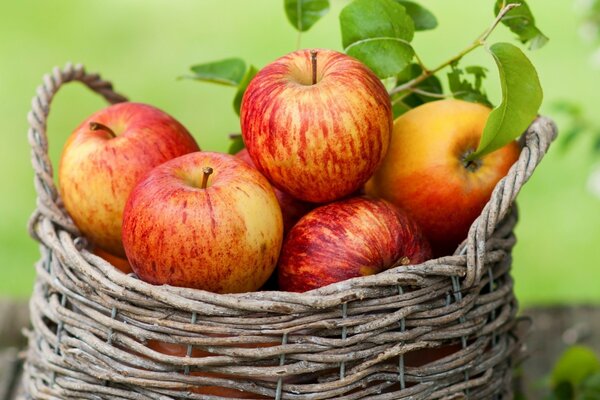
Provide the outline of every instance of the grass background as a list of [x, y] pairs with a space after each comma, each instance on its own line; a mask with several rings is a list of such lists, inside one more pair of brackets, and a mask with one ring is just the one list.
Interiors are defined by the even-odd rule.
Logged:
[[[282, 0], [181, 0], [168, 2], [157, 0], [117, 0], [63, 1], [22, 0], [0, 3], [0, 175], [2, 183], [0, 191], [0, 296], [28, 296], [34, 277], [33, 265], [38, 256], [37, 246], [26, 234], [26, 222], [35, 205], [28, 145], [26, 117], [30, 101], [43, 74], [68, 61], [85, 63], [89, 71], [98, 71], [132, 100], [153, 104], [175, 116], [192, 132], [203, 149], [223, 151], [227, 148], [227, 133], [239, 131], [239, 124], [231, 106], [234, 89], [175, 79], [187, 72], [190, 65], [232, 56], [239, 56], [259, 67], [296, 48], [297, 34], [285, 19]], [[519, 196], [521, 220], [517, 230], [519, 241], [514, 253], [514, 272], [518, 297], [524, 304], [599, 302], [600, 298], [600, 200], [586, 190], [586, 180], [599, 157], [591, 154], [589, 140], [583, 138], [566, 153], [555, 146]], [[545, 91], [543, 113], [553, 115], [551, 103], [565, 98], [581, 102], [589, 115], [597, 119], [600, 102], [599, 73], [588, 61], [593, 48], [578, 36], [580, 17], [575, 12], [572, 0], [529, 0], [538, 24], [551, 40], [545, 48], [528, 54], [537, 68]], [[455, 54], [471, 42], [492, 20], [493, 0], [430, 0], [421, 2], [436, 14], [440, 25], [437, 30], [417, 34], [413, 45], [428, 66], [434, 66]], [[60, 92], [53, 104], [48, 128], [52, 158], [55, 166], [63, 144], [75, 126], [89, 114], [105, 105], [103, 101], [79, 85], [70, 85]], [[301, 38], [301, 46], [341, 49], [338, 14], [347, 1], [332, 0], [332, 11]], [[478, 63], [489, 67], [491, 78], [486, 85], [492, 101], [499, 101], [498, 81], [490, 57], [481, 49], [465, 59], [465, 65]], [[500, 26], [490, 40], [514, 40], [506, 28]]]

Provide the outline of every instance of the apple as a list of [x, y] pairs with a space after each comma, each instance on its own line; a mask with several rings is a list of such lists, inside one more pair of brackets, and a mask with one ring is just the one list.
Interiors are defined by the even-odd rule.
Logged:
[[218, 293], [233, 293], [254, 291], [261, 287], [272, 273], [276, 265], [282, 241], [283, 227], [281, 211], [271, 185], [264, 176], [241, 160], [229, 155], [209, 152], [196, 152], [173, 159], [155, 168], [134, 188], [126, 204], [123, 217], [122, 237], [127, 257], [135, 273], [145, 282], [201, 289]]
[[132, 273], [133, 271], [127, 259], [120, 257], [114, 255], [106, 251], [99, 247], [95, 247], [93, 250], [94, 254], [100, 257], [112, 265], [125, 274]]
[[172, 117], [157, 108], [144, 104], [127, 102], [113, 105], [96, 112], [80, 124], [66, 142], [61, 155], [59, 170], [59, 186], [65, 208], [79, 229], [93, 245], [98, 246], [114, 255], [122, 257], [125, 255], [121, 240], [121, 228], [123, 208], [131, 191], [140, 178], [156, 166], [175, 157], [200, 150], [195, 140], [185, 128]]
[[[313, 204], [299, 200], [284, 192], [274, 187], [274, 191], [280, 206], [283, 215], [284, 237], [300, 218], [316, 206]], [[248, 152], [245, 148], [234, 155], [244, 161], [254, 168], [255, 166]]]
[[[214, 396], [219, 396], [224, 398], [247, 399], [266, 399], [267, 397], [253, 393], [225, 387], [215, 386], [202, 386], [200, 387], [192, 387], [190, 390], [195, 393]], [[163, 342], [156, 340], [149, 340], [147, 346], [157, 352], [171, 356], [182, 357], [187, 357], [187, 345]], [[236, 379], [236, 376], [219, 373], [207, 372], [198, 372], [194, 371], [189, 374], [195, 376], [212, 377], [226, 379]], [[214, 356], [218, 356], [219, 354], [209, 352], [193, 347], [190, 357], [198, 358]], [[240, 347], [250, 348], [257, 347], [272, 347], [281, 343], [259, 343], [254, 345], [243, 344], [237, 345]]]
[[472, 162], [466, 161], [466, 157], [477, 148], [490, 111], [487, 106], [453, 99], [426, 103], [407, 112], [395, 120], [390, 148], [381, 166], [367, 183], [364, 189], [368, 195], [384, 198], [403, 209], [416, 220], [429, 240], [436, 256], [451, 254], [466, 237], [470, 226], [488, 201], [496, 184], [508, 171], [518, 158], [521, 148], [513, 142], [498, 150]]
[[305, 215], [291, 230], [285, 240], [280, 258], [278, 279], [280, 288], [285, 291], [302, 292], [351, 278], [374, 274], [401, 264], [417, 264], [425, 261], [431, 257], [430, 246], [416, 223], [398, 208], [384, 200], [365, 197], [355, 197], [319, 207]]
[[276, 187], [298, 199], [310, 202], [322, 203], [332, 201], [353, 193], [366, 182], [381, 162], [387, 150], [393, 122], [390, 99], [384, 86], [371, 70], [359, 61], [344, 54], [330, 50], [300, 50], [281, 57], [265, 67], [251, 80], [242, 100], [240, 117], [243, 140], [256, 167]]

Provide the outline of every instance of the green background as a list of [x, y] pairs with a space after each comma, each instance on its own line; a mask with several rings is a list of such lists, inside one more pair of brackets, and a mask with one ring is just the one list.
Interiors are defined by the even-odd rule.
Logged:
[[[60, 1], [20, 0], [0, 4], [0, 119], [2, 123], [0, 150], [1, 195], [0, 200], [0, 296], [28, 296], [34, 279], [33, 265], [38, 255], [37, 245], [27, 236], [26, 222], [35, 205], [28, 145], [26, 117], [30, 101], [44, 73], [67, 61], [80, 62], [114, 82], [116, 88], [133, 100], [152, 104], [172, 114], [192, 132], [203, 149], [223, 151], [227, 148], [227, 134], [239, 131], [239, 124], [231, 106], [235, 89], [175, 79], [187, 73], [190, 65], [237, 55], [259, 67], [296, 48], [298, 35], [287, 21], [281, 0], [189, 0], [185, 1], [133, 0], [64, 0]], [[565, 153], [555, 146], [519, 196], [521, 220], [517, 230], [518, 243], [514, 253], [514, 272], [518, 297], [524, 304], [599, 302], [600, 295], [600, 200], [586, 190], [586, 182], [598, 157], [590, 152], [591, 140], [583, 138]], [[595, 117], [600, 101], [599, 71], [590, 65], [592, 46], [583, 42], [578, 33], [581, 17], [574, 13], [573, 0], [530, 0], [538, 25], [552, 39], [544, 49], [527, 53], [537, 67], [545, 93], [543, 113], [553, 115], [551, 103], [564, 98], [581, 102], [590, 116]], [[417, 34], [413, 44], [427, 66], [432, 67], [454, 55], [478, 36], [492, 21], [493, 0], [430, 0], [421, 2], [436, 14], [440, 25], [436, 30]], [[74, 83], [62, 90], [53, 103], [48, 128], [52, 159], [56, 165], [64, 141], [79, 122], [104, 105], [103, 100]], [[333, 1], [330, 13], [301, 37], [301, 47], [321, 47], [341, 50], [338, 13], [347, 1]], [[492, 78], [485, 84], [492, 101], [499, 102], [498, 80], [490, 56], [480, 49], [465, 59], [465, 65], [480, 63], [489, 67]], [[499, 27], [490, 41], [515, 40], [505, 27]]]

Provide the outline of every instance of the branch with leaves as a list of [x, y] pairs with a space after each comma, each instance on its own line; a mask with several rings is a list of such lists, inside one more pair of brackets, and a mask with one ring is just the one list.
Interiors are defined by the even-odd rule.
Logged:
[[[343, 8], [339, 16], [343, 50], [364, 63], [387, 85], [390, 94], [395, 117], [423, 103], [451, 97], [492, 106], [483, 89], [483, 83], [487, 76], [487, 70], [479, 66], [459, 66], [464, 56], [479, 48], [485, 48], [497, 64], [502, 92], [502, 100], [493, 110], [487, 122], [479, 147], [470, 156], [470, 160], [480, 157], [497, 149], [519, 136], [536, 117], [542, 100], [542, 89], [535, 69], [523, 52], [517, 46], [507, 43], [487, 43], [491, 34], [499, 24], [503, 24], [516, 34], [519, 41], [533, 50], [541, 47], [549, 40], [537, 27], [531, 10], [524, 0], [497, 0], [494, 5], [494, 19], [488, 28], [466, 48], [436, 67], [428, 68], [411, 44], [416, 31], [435, 29], [439, 24], [432, 12], [415, 2], [404, 0], [354, 0]], [[257, 70], [254, 66], [247, 67], [243, 60], [233, 58], [226, 60], [193, 66], [190, 78], [229, 85], [237, 88], [234, 108], [239, 115], [240, 100], [247, 85]], [[329, 0], [284, 0], [284, 10], [289, 21], [298, 32], [297, 43], [299, 47], [301, 34], [314, 26], [330, 9]], [[445, 94], [439, 75], [445, 69], [449, 69], [447, 75], [449, 94]], [[233, 148], [239, 148], [241, 143], [234, 143]]]

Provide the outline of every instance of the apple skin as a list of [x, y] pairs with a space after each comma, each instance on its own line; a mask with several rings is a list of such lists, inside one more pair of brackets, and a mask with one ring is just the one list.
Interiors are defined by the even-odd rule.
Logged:
[[[207, 395], [218, 396], [225, 398], [248, 399], [267, 399], [267, 397], [252, 393], [225, 387], [213, 386], [204, 386], [202, 387], [192, 387], [190, 390], [195, 393]], [[147, 346], [153, 350], [166, 355], [181, 357], [187, 357], [187, 346], [185, 345], [164, 342], [156, 340], [149, 340]], [[236, 376], [218, 373], [204, 372], [191, 372], [190, 375], [197, 376], [220, 378], [227, 379], [236, 379]], [[193, 347], [191, 357], [196, 358], [215, 356], [220, 355], [209, 352]], [[239, 345], [239, 347], [245, 347], [249, 348], [260, 347], [269, 347], [277, 345], [281, 343], [259, 343], [254, 345]]]
[[292, 229], [287, 236], [280, 256], [278, 277], [280, 289], [286, 291], [303, 292], [351, 278], [375, 274], [392, 267], [404, 257], [408, 258], [407, 263], [416, 264], [426, 261], [431, 255], [430, 246], [416, 223], [397, 207], [383, 200], [364, 197], [355, 197], [319, 207], [305, 215]]
[[[284, 192], [274, 187], [273, 188], [282, 211], [284, 228], [284, 237], [291, 228], [297, 223], [299, 219], [315, 207], [314, 203], [310, 203], [299, 200]], [[234, 155], [244, 161], [254, 168], [256, 168], [247, 150], [245, 148]]]
[[[121, 228], [123, 208], [132, 189], [139, 180], [154, 167], [178, 156], [199, 150], [198, 145], [185, 127], [163, 111], [149, 105], [128, 102], [113, 105], [98, 111], [85, 120], [71, 135], [65, 144], [60, 160], [59, 173], [59, 185], [62, 198], [67, 211], [79, 229], [93, 245], [98, 246], [116, 256], [125, 257], [121, 241]], [[104, 130], [91, 130], [90, 122], [100, 123], [111, 129], [117, 137]]]
[[[261, 287], [272, 273], [276, 265], [282, 241], [283, 227], [281, 211], [272, 188], [264, 176], [241, 160], [226, 154], [206, 152], [197, 152], [171, 160], [154, 169], [134, 188], [125, 206], [122, 237], [128, 260], [136, 274], [144, 281], [154, 284], [163, 284], [200, 289], [218, 293], [233, 293], [254, 291]], [[211, 167], [214, 172], [209, 178], [207, 188], [201, 188], [204, 167]]]
[[133, 271], [127, 259], [120, 257], [114, 255], [106, 251], [99, 247], [94, 247], [93, 251], [94, 254], [102, 258], [106, 261], [112, 265], [118, 270], [126, 274], [133, 273]]
[[457, 100], [444, 100], [427, 103], [415, 108], [397, 118], [395, 122], [390, 148], [381, 166], [365, 186], [365, 191], [369, 195], [386, 199], [409, 213], [421, 227], [431, 243], [435, 257], [451, 254], [466, 237], [470, 226], [479, 215], [489, 199], [496, 184], [517, 160], [521, 149], [515, 141], [475, 162], [478, 164], [472, 169], [465, 167], [464, 157], [476, 149], [491, 109], [483, 105]]
[[312, 68], [310, 50], [301, 50], [285, 55], [263, 68], [251, 81], [242, 100], [240, 117], [243, 139], [256, 168], [268, 178], [276, 187], [300, 200], [319, 203], [329, 202], [353, 193], [367, 181], [382, 160], [388, 148], [393, 120], [390, 100], [385, 88], [372, 71], [356, 59], [335, 51], [319, 49], [317, 53], [317, 83], [312, 85]]

